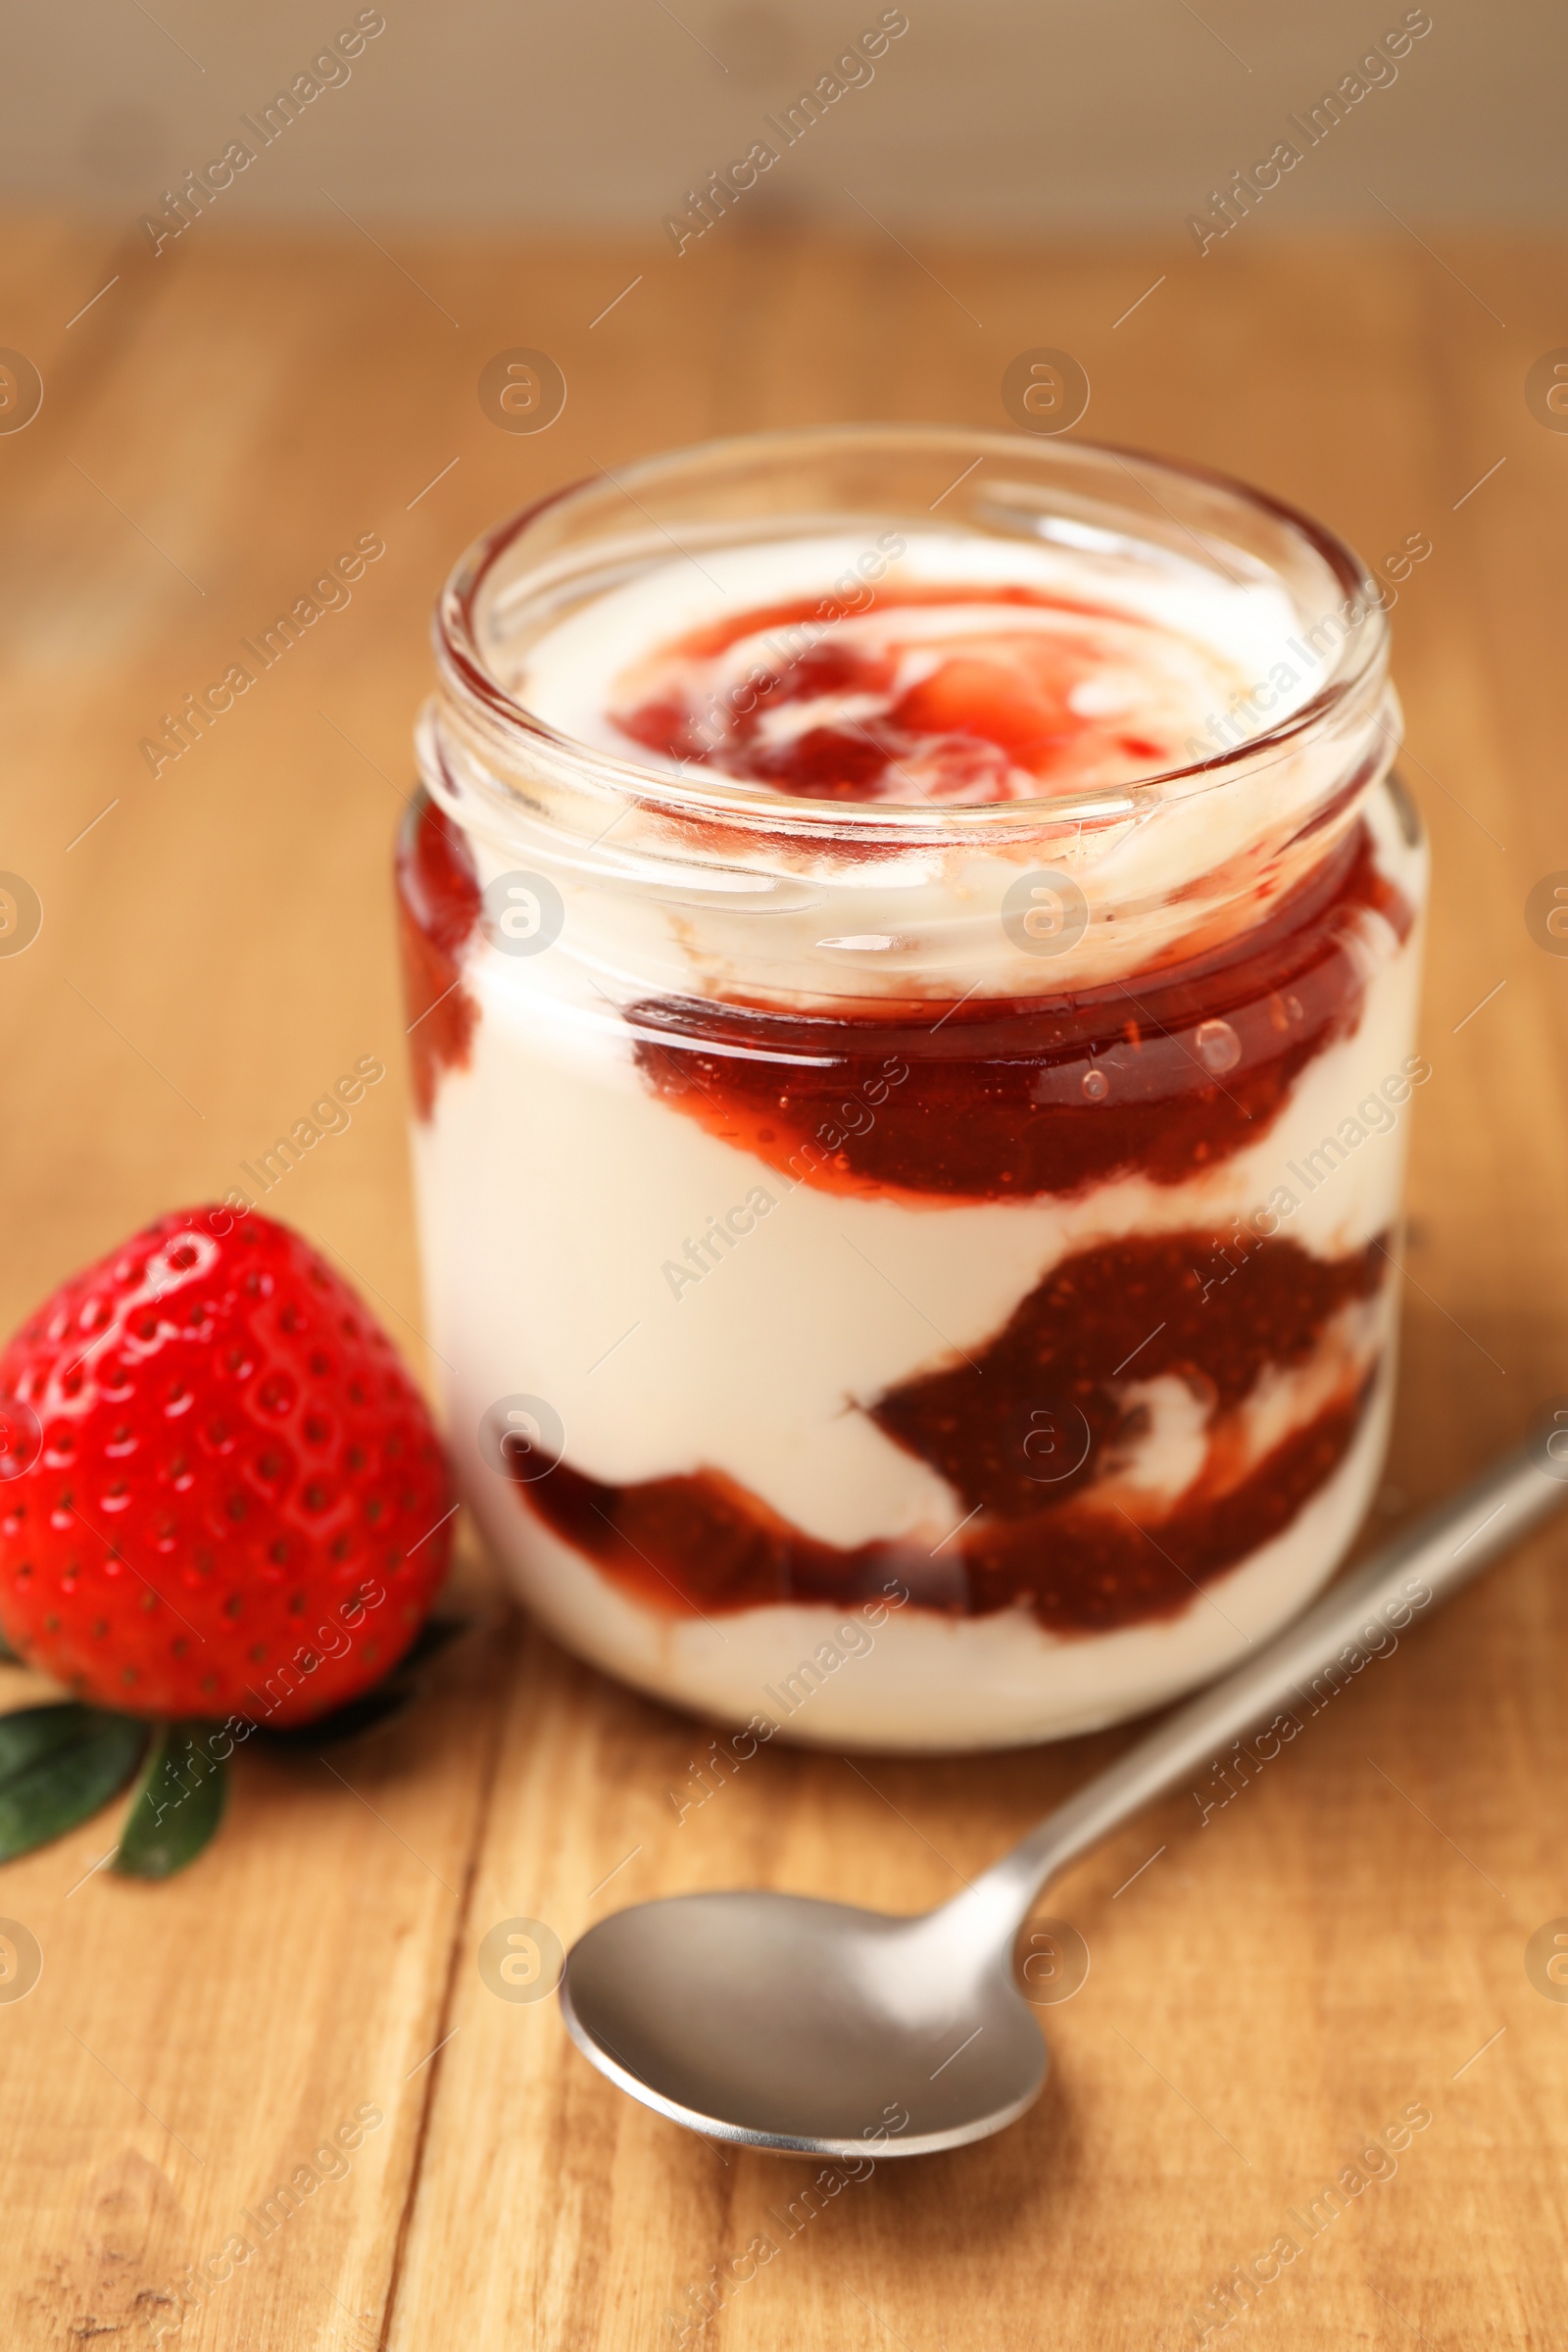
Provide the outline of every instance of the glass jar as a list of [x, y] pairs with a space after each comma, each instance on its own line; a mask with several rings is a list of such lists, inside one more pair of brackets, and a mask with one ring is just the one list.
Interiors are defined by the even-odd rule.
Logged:
[[[458, 564], [435, 615], [439, 684], [417, 730], [422, 787], [398, 854], [416, 1108], [414, 1147], [428, 1313], [463, 1493], [514, 1588], [565, 1644], [649, 1692], [757, 1739], [930, 1751], [1028, 1742], [1111, 1722], [1215, 1675], [1300, 1607], [1345, 1554], [1379, 1476], [1393, 1382], [1392, 1260], [1409, 1102], [1430, 1069], [1414, 1051], [1424, 840], [1390, 764], [1398, 739], [1383, 596], [1357, 558], [1321, 526], [1226, 478], [1085, 443], [925, 427], [851, 427], [759, 435], [665, 456], [558, 492], [497, 528]], [[829, 679], [849, 618], [951, 598], [1039, 608], [1052, 630], [1169, 627], [1233, 685], [1173, 753], [1079, 687], [1065, 733], [1115, 724], [1123, 772], [989, 798], [964, 766], [1015, 759], [960, 726], [941, 737], [945, 799], [899, 794], [897, 757], [867, 798], [793, 721], [745, 715]], [[630, 734], [562, 723], [599, 651], [658, 624], [714, 655], [743, 576], [788, 590], [747, 612], [768, 652], [652, 752]], [[746, 729], [797, 759], [782, 784], [734, 755]], [[952, 684], [948, 654], [918, 653], [910, 674]]]

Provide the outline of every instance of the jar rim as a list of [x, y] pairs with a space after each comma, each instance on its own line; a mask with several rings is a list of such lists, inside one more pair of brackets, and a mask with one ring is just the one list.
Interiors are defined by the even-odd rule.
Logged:
[[945, 448], [976, 458], [1040, 458], [1048, 437], [949, 424], [864, 422], [780, 428], [690, 444], [567, 481], [513, 513], [470, 543], [449, 574], [432, 613], [432, 637], [441, 680], [453, 704], [487, 746], [506, 758], [528, 755], [670, 816], [865, 841], [1012, 832], [1116, 817], [1160, 798], [1216, 787], [1270, 764], [1303, 740], [1322, 737], [1369, 686], [1381, 692], [1391, 640], [1385, 605], [1364, 563], [1340, 535], [1292, 504], [1221, 470], [1116, 443], [1050, 436], [1050, 454], [1090, 467], [1109, 459], [1200, 547], [1199, 537], [1133, 470], [1148, 467], [1175, 487], [1215, 494], [1283, 530], [1323, 565], [1343, 593], [1342, 611], [1356, 606], [1315, 693], [1275, 722], [1204, 758], [1123, 782], [986, 803], [828, 802], [710, 772], [701, 780], [583, 742], [537, 715], [506, 686], [481, 645], [477, 614], [499, 567], [529, 527], [612, 484], [636, 506], [672, 473], [747, 454], [759, 460], [775, 451], [780, 463], [830, 450]]

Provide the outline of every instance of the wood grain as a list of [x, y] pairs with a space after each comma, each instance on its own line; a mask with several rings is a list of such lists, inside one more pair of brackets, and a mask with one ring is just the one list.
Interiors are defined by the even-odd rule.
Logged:
[[[907, 1908], [943, 1897], [1126, 1737], [940, 1765], [764, 1751], [707, 1805], [678, 1811], [700, 1732], [501, 1621], [454, 1653], [426, 1709], [324, 1767], [243, 1763], [224, 1836], [187, 1879], [150, 1890], [86, 1874], [109, 1842], [103, 1821], [6, 1872], [0, 1903], [44, 1948], [37, 1990], [0, 2009], [0, 2262], [24, 2352], [94, 2339], [220, 2348], [607, 2352], [684, 2341], [722, 2351], [1180, 2346], [1224, 2277], [1291, 2231], [1302, 2242], [1245, 2322], [1265, 2347], [1564, 2342], [1565, 2018], [1525, 1978], [1526, 1938], [1568, 1907], [1562, 1537], [1544, 1536], [1362, 1678], [1206, 1827], [1183, 1793], [1078, 1867], [1051, 1900], [1090, 1943], [1089, 1983], [1048, 2018], [1056, 2065], [1042, 2104], [1004, 2137], [952, 2158], [882, 2169], [803, 2205], [807, 2171], [716, 2152], [626, 2103], [569, 2050], [553, 2003], [497, 1999], [476, 1966], [489, 1928], [529, 1917], [564, 1938], [627, 1898], [752, 1880]], [[1, 444], [5, 864], [40, 891], [44, 931], [0, 972], [6, 1134], [0, 1311], [7, 1328], [60, 1276], [164, 1206], [213, 1194], [364, 1053], [392, 1073], [269, 1203], [334, 1250], [417, 1357], [421, 1320], [402, 1135], [406, 1106], [386, 869], [424, 676], [428, 603], [455, 551], [499, 513], [576, 473], [709, 433], [833, 416], [943, 416], [999, 424], [1002, 368], [1029, 345], [1069, 348], [1094, 382], [1087, 430], [1235, 469], [1335, 521], [1374, 560], [1414, 531], [1433, 540], [1394, 613], [1413, 783], [1434, 834], [1436, 884], [1423, 1041], [1436, 1072], [1416, 1106], [1401, 1400], [1381, 1523], [1452, 1486], [1568, 1382], [1568, 968], [1526, 932], [1528, 889], [1568, 860], [1560, 742], [1567, 443], [1527, 412], [1524, 372], [1561, 335], [1560, 250], [1493, 240], [1231, 242], [1202, 261], [1170, 245], [900, 249], [725, 225], [697, 252], [382, 235], [240, 237], [206, 221], [160, 257], [69, 222], [10, 224], [6, 337], [44, 371], [43, 414]], [[212, 734], [154, 779], [137, 741], [362, 531], [376, 530], [387, 555]], [[385, 2118], [203, 2302], [179, 2303], [180, 2284], [358, 2108]], [[514, 344], [554, 353], [571, 387], [564, 416], [537, 437], [499, 432], [474, 397], [483, 362]], [[1433, 2120], [1318, 2235], [1288, 2220], [1413, 2104]], [[778, 2250], [704, 2323], [708, 2281], [760, 2235]]]

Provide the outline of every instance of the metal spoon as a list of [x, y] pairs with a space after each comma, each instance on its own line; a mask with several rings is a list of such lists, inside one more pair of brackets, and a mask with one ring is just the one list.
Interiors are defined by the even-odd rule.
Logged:
[[956, 2147], [999, 2131], [1028, 2109], [1044, 2083], [1049, 2059], [1033, 2011], [1013, 1981], [1012, 1945], [1046, 1883], [1086, 1849], [1252, 1727], [1301, 1699], [1300, 1687], [1349, 1664], [1341, 1654], [1355, 1643], [1363, 1662], [1568, 1498], [1568, 1467], [1540, 1444], [1499, 1463], [1390, 1544], [1234, 1673], [1171, 1714], [955, 1899], [928, 1915], [898, 1917], [808, 1897], [760, 1890], [700, 1893], [621, 1909], [589, 1930], [570, 1950], [559, 1993], [568, 2031], [589, 2059], [626, 2092], [670, 2119], [710, 2136], [777, 2153], [830, 2157], [909, 2156]]

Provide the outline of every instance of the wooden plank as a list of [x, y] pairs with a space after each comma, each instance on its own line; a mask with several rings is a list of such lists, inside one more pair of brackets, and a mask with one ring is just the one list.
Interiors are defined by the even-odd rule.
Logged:
[[[1538, 875], [1567, 864], [1553, 701], [1565, 442], [1524, 410], [1523, 370], [1556, 339], [1554, 249], [1436, 239], [1462, 283], [1410, 240], [1233, 244], [1204, 259], [1157, 243], [1009, 251], [749, 233], [739, 221], [681, 261], [648, 247], [232, 235], [206, 221], [159, 264], [43, 224], [13, 231], [19, 342], [49, 349], [45, 414], [0, 448], [13, 665], [2, 681], [8, 863], [33, 878], [47, 908], [37, 947], [2, 967], [8, 1132], [0, 1308], [10, 1325], [58, 1276], [171, 1201], [220, 1192], [360, 1054], [381, 1054], [390, 1076], [269, 1204], [338, 1251], [416, 1356], [420, 1316], [401, 1136], [405, 1100], [384, 864], [424, 676], [427, 603], [456, 548], [498, 514], [570, 474], [710, 432], [831, 416], [945, 416], [997, 424], [1002, 368], [1030, 344], [1074, 350], [1095, 384], [1087, 430], [1231, 467], [1328, 516], [1375, 558], [1415, 530], [1434, 541], [1396, 610], [1396, 663], [1437, 867], [1425, 1042], [1436, 1069], [1415, 1115], [1403, 1386], [1383, 1523], [1449, 1485], [1510, 1437], [1564, 1371], [1567, 968], [1528, 937], [1522, 902]], [[174, 2286], [361, 2104], [386, 2118], [178, 2330], [183, 2345], [613, 2348], [668, 2339], [720, 2347], [1181, 2343], [1215, 2283], [1293, 2228], [1302, 2246], [1250, 2311], [1263, 2343], [1552, 2341], [1564, 2231], [1549, 2186], [1565, 2148], [1561, 2022], [1523, 1975], [1525, 1938], [1567, 1906], [1558, 1545], [1544, 1538], [1357, 1684], [1206, 1828], [1184, 1793], [1082, 1864], [1053, 1900], [1091, 1944], [1090, 1982], [1049, 2020], [1056, 2070], [1039, 2109], [993, 2144], [848, 2183], [804, 2221], [801, 2170], [717, 2154], [624, 2102], [569, 2050], [553, 2003], [498, 1999], [476, 1964], [488, 1929], [526, 1916], [566, 1939], [617, 1903], [661, 1890], [760, 1881], [906, 1908], [940, 1898], [1120, 1744], [1122, 1735], [941, 1765], [765, 1752], [707, 1806], [678, 1811], [701, 1734], [522, 1635], [468, 1646], [428, 1710], [341, 1762], [353, 1786], [247, 1762], [222, 1840], [186, 1880], [154, 1891], [82, 1876], [109, 1841], [101, 1824], [7, 1872], [0, 1906], [38, 1934], [46, 1970], [27, 2001], [0, 2007], [0, 2245], [22, 2347], [101, 2326], [148, 2342]], [[354, 596], [193, 751], [152, 777], [137, 740], [360, 532], [387, 544]], [[548, 434], [503, 435], [474, 398], [484, 360], [516, 343], [554, 352], [571, 396]], [[1433, 2122], [1310, 2243], [1289, 2219], [1411, 2102]], [[708, 2282], [759, 2234], [779, 2250], [699, 2328]], [[110, 275], [129, 265], [77, 328], [55, 317]]]

